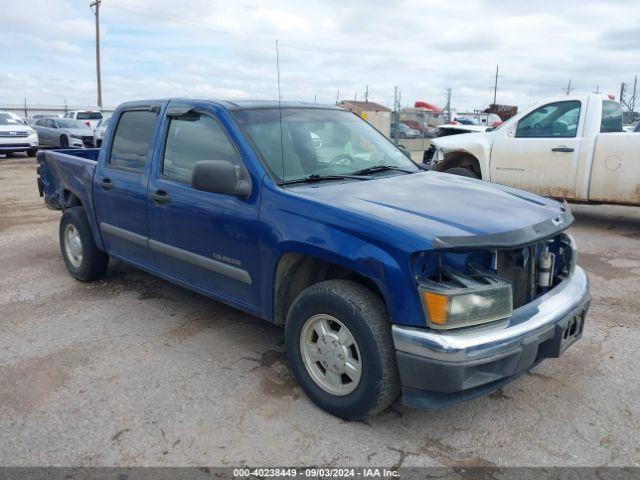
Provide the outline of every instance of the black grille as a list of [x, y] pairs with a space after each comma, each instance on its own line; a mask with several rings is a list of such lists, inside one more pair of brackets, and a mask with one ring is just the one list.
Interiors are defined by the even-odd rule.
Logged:
[[82, 139], [84, 146], [89, 148], [94, 146], [94, 140], [93, 136], [83, 136]]
[[0, 151], [12, 148], [26, 148], [30, 147], [30, 144], [26, 143], [9, 143], [11, 144], [0, 143]]
[[536, 281], [536, 245], [532, 245], [512, 250], [499, 250], [497, 253], [497, 275], [512, 284], [513, 298], [513, 308], [517, 308], [528, 303], [536, 297], [537, 290]]

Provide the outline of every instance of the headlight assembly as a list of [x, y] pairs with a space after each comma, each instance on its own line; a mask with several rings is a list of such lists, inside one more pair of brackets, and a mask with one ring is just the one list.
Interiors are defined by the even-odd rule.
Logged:
[[83, 138], [82, 135], [75, 134], [71, 134], [70, 137], [73, 138], [82, 140], [81, 139]]
[[443, 266], [441, 274], [441, 281], [423, 280], [419, 283], [420, 296], [423, 304], [428, 326], [435, 329], [450, 329], [490, 322], [507, 318], [511, 315], [513, 308], [511, 285], [493, 274], [476, 269], [470, 274], [463, 274]]
[[436, 147], [436, 149], [432, 160], [435, 164], [444, 160], [444, 151], [442, 147]]

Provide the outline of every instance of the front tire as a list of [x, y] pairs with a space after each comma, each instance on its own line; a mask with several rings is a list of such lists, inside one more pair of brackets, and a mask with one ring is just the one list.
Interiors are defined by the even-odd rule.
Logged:
[[469, 168], [461, 167], [454, 167], [444, 171], [444, 173], [446, 173], [465, 177], [478, 179], [480, 178], [474, 171]]
[[391, 404], [400, 394], [400, 384], [388, 317], [384, 303], [372, 291], [357, 283], [345, 280], [329, 280], [314, 285], [303, 291], [294, 301], [288, 313], [285, 329], [285, 339], [288, 359], [295, 376], [304, 391], [317, 406], [334, 415], [349, 420], [362, 419], [380, 412]]
[[65, 149], [69, 148], [69, 142], [68, 138], [64, 135], [63, 134], [60, 138], [60, 143], [61, 149]]
[[109, 257], [106, 253], [98, 249], [95, 243], [90, 225], [83, 207], [77, 206], [65, 210], [61, 219], [59, 233], [61, 252], [66, 266], [70, 274], [79, 281], [89, 282], [105, 274], [108, 265]]
[[32, 157], [36, 156], [38, 149], [38, 148], [33, 147], [35, 148], [31, 148], [26, 151], [28, 157]]

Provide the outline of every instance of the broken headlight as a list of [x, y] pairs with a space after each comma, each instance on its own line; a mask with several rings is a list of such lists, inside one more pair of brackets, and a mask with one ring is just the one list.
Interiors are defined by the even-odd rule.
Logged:
[[511, 285], [498, 277], [477, 267], [470, 267], [470, 274], [463, 274], [448, 267], [442, 267], [439, 276], [438, 280], [421, 280], [419, 284], [420, 295], [429, 327], [436, 329], [450, 329], [490, 322], [507, 318], [511, 315], [513, 309]]

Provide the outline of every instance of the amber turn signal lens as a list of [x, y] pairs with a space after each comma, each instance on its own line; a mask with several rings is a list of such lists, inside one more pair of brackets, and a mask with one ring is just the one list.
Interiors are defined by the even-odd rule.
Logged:
[[448, 303], [449, 300], [447, 296], [427, 291], [422, 291], [424, 303], [427, 306], [430, 322], [439, 325], [443, 325], [447, 323]]

